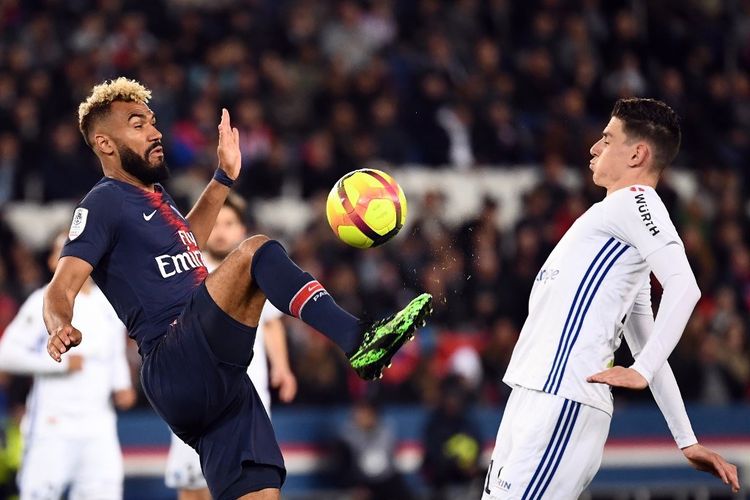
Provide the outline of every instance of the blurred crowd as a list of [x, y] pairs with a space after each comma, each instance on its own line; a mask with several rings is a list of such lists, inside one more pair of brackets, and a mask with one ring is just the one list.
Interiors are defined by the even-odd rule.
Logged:
[[696, 169], [723, 167], [741, 169], [750, 150], [750, 5], [747, 1], [529, 0], [410, 0], [221, 0], [1, 0], [0, 5], [0, 202], [16, 199], [45, 201], [80, 197], [98, 176], [94, 159], [77, 135], [74, 110], [95, 83], [121, 74], [139, 79], [155, 91], [152, 104], [165, 137], [170, 164], [174, 172], [204, 179], [214, 167], [214, 136], [220, 107], [230, 108], [242, 133], [245, 169], [252, 173], [239, 189], [246, 195], [272, 197], [287, 190], [306, 197], [331, 185], [341, 174], [374, 160], [461, 168], [541, 162], [547, 152], [556, 152], [567, 165], [585, 166], [592, 138], [596, 137], [616, 97], [651, 96], [666, 100], [683, 117], [684, 145], [676, 163]]
[[[498, 227], [499, 201], [486, 198], [477, 217], [455, 226], [444, 221], [444, 193], [435, 190], [416, 202], [416, 222], [393, 242], [379, 249], [355, 252], [335, 241], [323, 218], [286, 244], [297, 261], [320, 279], [343, 306], [374, 318], [390, 313], [415, 290], [427, 290], [437, 297], [435, 316], [418, 340], [400, 355], [378, 390], [355, 381], [343, 360], [321, 336], [311, 335], [299, 323], [291, 322], [293, 366], [300, 382], [299, 404], [347, 403], [366, 393], [387, 402], [438, 402], [440, 379], [451, 374], [462, 377], [475, 402], [502, 404], [508, 391], [499, 383], [526, 313], [528, 295], [542, 261], [573, 220], [604, 193], [588, 183], [573, 191], [561, 181], [567, 167], [583, 168], [617, 97], [648, 96], [664, 99], [682, 116], [683, 148], [675, 163], [694, 172], [700, 188], [692, 198], [681, 199], [666, 180], [661, 192], [683, 238], [704, 295], [671, 361], [687, 400], [718, 404], [749, 399], [750, 237], [746, 202], [749, 185], [744, 169], [750, 145], [750, 2], [549, 0], [363, 1], [265, 0], [212, 1], [190, 0], [0, 0], [0, 214], [5, 203], [78, 200], [102, 174], [76, 129], [76, 106], [98, 81], [124, 74], [149, 85], [173, 176], [168, 188], [187, 203], [215, 169], [216, 124], [221, 106], [229, 108], [241, 133], [244, 170], [236, 190], [250, 199], [301, 196], [322, 215], [322, 196], [343, 173], [372, 163], [415, 164], [467, 171], [478, 166], [539, 165], [539, 183], [524, 195], [523, 216], [507, 229]], [[41, 255], [31, 252], [0, 217], [0, 331], [14, 315], [20, 301], [49, 278]]]

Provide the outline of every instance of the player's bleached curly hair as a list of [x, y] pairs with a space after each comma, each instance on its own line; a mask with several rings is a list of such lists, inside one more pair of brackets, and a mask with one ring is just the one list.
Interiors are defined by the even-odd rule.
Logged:
[[108, 113], [110, 105], [114, 101], [137, 102], [148, 103], [151, 97], [151, 91], [139, 82], [122, 77], [104, 82], [93, 87], [91, 94], [79, 105], [78, 112], [79, 128], [87, 145], [91, 146], [89, 135], [93, 123]]

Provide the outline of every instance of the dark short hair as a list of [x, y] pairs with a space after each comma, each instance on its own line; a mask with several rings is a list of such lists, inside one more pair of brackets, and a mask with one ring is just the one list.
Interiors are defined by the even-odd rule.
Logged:
[[111, 102], [103, 104], [100, 104], [92, 107], [90, 112], [82, 119], [79, 125], [79, 129], [83, 137], [85, 144], [91, 148], [93, 148], [93, 144], [91, 141], [90, 137], [95, 123], [109, 115], [111, 108]]
[[247, 204], [244, 199], [240, 196], [234, 193], [230, 193], [227, 197], [223, 205], [231, 210], [235, 213], [239, 220], [243, 225], [247, 226], [247, 219], [246, 214]]
[[679, 118], [672, 108], [662, 101], [644, 98], [629, 98], [617, 100], [611, 114], [623, 122], [623, 129], [628, 138], [646, 140], [653, 146], [654, 166], [660, 171], [670, 164], [678, 153], [681, 141]]

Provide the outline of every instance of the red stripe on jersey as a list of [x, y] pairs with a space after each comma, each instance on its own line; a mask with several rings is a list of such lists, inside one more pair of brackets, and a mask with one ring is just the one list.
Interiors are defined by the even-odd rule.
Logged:
[[305, 304], [318, 292], [325, 290], [317, 280], [315, 280], [307, 283], [294, 295], [289, 305], [289, 310], [291, 315], [299, 318], [301, 311]]
[[[156, 191], [154, 192], [144, 192], [147, 198], [151, 207], [157, 210], [160, 216], [164, 218], [169, 225], [177, 232], [181, 231], [192, 236], [192, 233], [187, 221], [163, 196], [162, 191]], [[191, 274], [195, 279], [196, 286], [201, 283], [207, 278], [209, 273], [203, 261], [199, 261], [200, 266], [193, 269]], [[200, 248], [191, 242], [185, 242], [186, 247], [189, 252], [200, 252]]]

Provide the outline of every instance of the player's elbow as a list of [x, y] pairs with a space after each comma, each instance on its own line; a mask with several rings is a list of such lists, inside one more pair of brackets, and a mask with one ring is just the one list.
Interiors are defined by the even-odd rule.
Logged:
[[694, 306], [698, 302], [702, 294], [700, 289], [694, 277], [691, 275], [686, 285], [685, 292], [686, 300], [690, 301]]
[[682, 302], [693, 306], [697, 303], [701, 296], [701, 292], [694, 275], [692, 273], [682, 272], [683, 273], [675, 274], [664, 286], [665, 293], [668, 290], [672, 290], [672, 293], [679, 293]]

